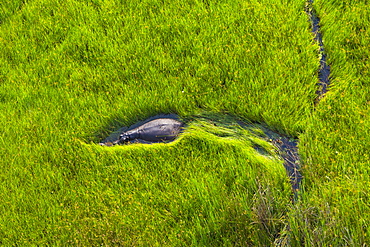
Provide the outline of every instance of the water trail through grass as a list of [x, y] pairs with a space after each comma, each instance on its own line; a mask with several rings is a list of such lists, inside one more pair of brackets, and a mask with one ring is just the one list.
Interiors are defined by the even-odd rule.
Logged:
[[324, 96], [328, 89], [328, 87], [330, 83], [330, 67], [327, 63], [327, 56], [325, 52], [323, 40], [323, 36], [320, 29], [320, 19], [317, 14], [314, 8], [313, 7], [313, 0], [308, 0], [305, 11], [308, 15], [309, 16], [312, 28], [312, 32], [314, 35], [314, 39], [317, 43], [318, 41], [319, 47], [320, 65], [318, 70], [319, 82], [318, 84], [320, 88], [317, 92], [318, 97], [317, 95], [316, 103], [318, 103], [323, 96], [324, 98]]
[[265, 134], [269, 137], [270, 141], [274, 146], [278, 148], [280, 155], [284, 161], [284, 166], [287, 172], [291, 182], [294, 195], [294, 199], [296, 199], [298, 190], [300, 189], [300, 184], [303, 177], [299, 171], [300, 169], [299, 161], [298, 148], [297, 144], [298, 140], [296, 139], [290, 138], [277, 133], [265, 128]]
[[[246, 130], [251, 133], [254, 137], [270, 143], [277, 149], [279, 155], [284, 162], [284, 166], [290, 179], [295, 197], [300, 184], [302, 177], [299, 171], [299, 160], [297, 144], [297, 140], [295, 139], [284, 136], [269, 129], [264, 125], [256, 123], [249, 123], [232, 116], [221, 114], [212, 114], [208, 113], [203, 115], [195, 116], [187, 120], [185, 124], [197, 124], [201, 125], [203, 129], [220, 137], [236, 136], [238, 138], [244, 138], [245, 136], [236, 134], [239, 128]], [[128, 128], [126, 127], [119, 128], [99, 144], [105, 146], [113, 146], [119, 138], [120, 134], [124, 133], [135, 128], [139, 128], [149, 122], [156, 119], [165, 119], [169, 118], [180, 121], [179, 117], [174, 114], [160, 114], [134, 124]], [[269, 153], [262, 144], [261, 146], [256, 142], [253, 147], [260, 155], [269, 156]], [[161, 142], [159, 141], [153, 142], [149, 140], [136, 139], [126, 142], [126, 144], [140, 143], [145, 144], [151, 144]], [[174, 140], [162, 140], [166, 143], [173, 141]]]

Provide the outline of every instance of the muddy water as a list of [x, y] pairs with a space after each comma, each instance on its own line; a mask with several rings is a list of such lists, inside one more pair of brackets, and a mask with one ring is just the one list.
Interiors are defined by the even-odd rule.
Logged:
[[320, 20], [314, 8], [313, 7], [313, 0], [309, 0], [307, 3], [306, 8], [305, 10], [308, 15], [310, 19], [312, 30], [313, 36], [314, 34], [314, 40], [318, 43], [319, 47], [320, 63], [318, 71], [319, 79], [319, 89], [317, 92], [318, 97], [317, 98], [317, 102], [322, 98], [327, 91], [330, 83], [330, 67], [327, 63], [327, 54], [326, 56], [323, 40], [323, 36], [321, 32], [320, 25]]

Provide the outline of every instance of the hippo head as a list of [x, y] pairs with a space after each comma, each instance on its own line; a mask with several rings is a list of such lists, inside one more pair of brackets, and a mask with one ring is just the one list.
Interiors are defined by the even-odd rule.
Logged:
[[121, 143], [127, 141], [131, 140], [130, 139], [129, 135], [126, 133], [124, 133], [120, 135], [119, 138], [118, 142]]

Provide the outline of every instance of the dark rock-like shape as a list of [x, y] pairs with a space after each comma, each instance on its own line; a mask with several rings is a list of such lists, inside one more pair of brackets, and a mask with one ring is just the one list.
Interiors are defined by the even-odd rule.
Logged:
[[122, 144], [126, 142], [135, 142], [135, 141], [143, 143], [154, 143], [174, 140], [179, 134], [184, 127], [184, 123], [176, 119], [172, 118], [163, 118], [159, 118], [144, 122], [144, 123], [134, 128], [132, 125], [128, 130], [123, 132], [116, 141], [112, 142], [100, 143], [100, 145], [109, 146], [118, 144]]
[[127, 131], [121, 134], [117, 143], [120, 143], [134, 140], [139, 139], [150, 142], [158, 142], [172, 140], [176, 138], [184, 125], [183, 123], [177, 120], [169, 118], [160, 118], [148, 122], [136, 128]]

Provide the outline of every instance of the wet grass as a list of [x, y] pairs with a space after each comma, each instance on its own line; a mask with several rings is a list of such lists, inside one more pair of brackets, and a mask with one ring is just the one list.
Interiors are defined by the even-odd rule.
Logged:
[[[0, 205], [0, 242], [5, 245], [67, 245], [210, 245], [269, 245], [291, 241], [309, 242], [318, 226], [330, 238], [337, 234], [341, 221], [350, 232], [359, 228], [360, 224], [349, 225], [355, 214], [345, 209], [350, 216], [347, 222], [336, 210], [357, 205], [355, 212], [364, 212], [367, 190], [354, 188], [367, 185], [365, 143], [369, 125], [359, 123], [366, 120], [366, 83], [359, 76], [365, 69], [340, 78], [340, 67], [333, 66], [333, 88], [314, 113], [313, 108], [317, 83], [318, 45], [313, 43], [303, 2], [269, 1], [120, 1], [116, 0], [96, 1], [25, 0], [0, 2], [0, 156], [1, 160], [0, 187], [2, 198]], [[234, 125], [211, 124], [209, 120], [192, 119], [196, 114], [213, 111], [223, 121], [236, 121], [223, 116], [238, 116], [243, 120], [263, 122], [272, 129], [297, 137], [304, 133], [300, 146], [307, 177], [304, 204], [297, 203], [289, 213], [291, 193], [284, 168], [273, 147], [255, 134], [257, 130], [249, 132]], [[189, 122], [189, 129], [176, 141], [169, 144], [141, 145], [108, 148], [96, 145], [114, 130], [160, 113], [175, 113]], [[358, 67], [360, 63], [334, 54], [329, 60], [341, 66], [347, 62]], [[355, 205], [338, 196], [343, 193], [362, 199]], [[333, 222], [324, 222], [328, 204], [334, 215]], [[329, 195], [342, 201], [338, 207], [326, 203]], [[338, 49], [336, 44], [325, 41], [328, 53]], [[308, 217], [312, 222], [302, 234], [302, 223]], [[332, 194], [318, 183], [337, 189]], [[350, 187], [335, 187], [336, 180]], [[356, 98], [357, 86], [365, 90]], [[288, 215], [296, 216], [288, 224]], [[330, 33], [324, 25], [323, 32]]]

